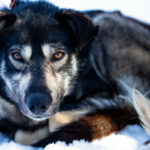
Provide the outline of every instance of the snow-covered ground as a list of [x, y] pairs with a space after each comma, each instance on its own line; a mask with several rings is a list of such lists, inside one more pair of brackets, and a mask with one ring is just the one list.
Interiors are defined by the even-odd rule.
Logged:
[[[67, 145], [63, 142], [58, 142], [55, 144], [49, 144], [45, 149], [41, 148], [35, 148], [21, 145], [14, 142], [6, 138], [4, 135], [0, 134], [0, 150], [150, 150], [150, 146], [146, 145], [143, 144], [148, 140], [150, 140], [150, 136], [146, 134], [146, 132], [140, 127], [136, 125], [133, 126], [130, 126], [126, 127], [123, 131], [116, 133], [111, 134], [111, 135], [100, 140], [93, 141], [92, 143], [85, 142], [84, 140], [78, 141], [74, 141], [71, 145]], [[120, 10], [127, 15], [140, 19], [146, 22], [150, 23], [150, 0], [73, 0], [52, 0], [50, 1], [61, 7], [78, 9], [79, 10], [94, 9], [115, 10]], [[10, 0], [1, 0], [0, 3], [0, 7], [4, 6], [9, 6]]]
[[146, 132], [140, 126], [134, 125], [135, 126], [130, 126], [126, 127], [123, 131], [116, 133], [111, 134], [111, 135], [100, 140], [96, 140], [91, 143], [87, 142], [83, 140], [79, 141], [75, 141], [71, 144], [67, 145], [63, 142], [58, 142], [55, 144], [50, 144], [48, 145], [44, 148], [35, 148], [28, 146], [24, 146], [16, 143], [6, 138], [4, 135], [0, 134], [0, 150], [150, 150], [150, 144], [149, 146], [144, 144], [146, 141], [150, 140], [150, 136], [146, 134]]

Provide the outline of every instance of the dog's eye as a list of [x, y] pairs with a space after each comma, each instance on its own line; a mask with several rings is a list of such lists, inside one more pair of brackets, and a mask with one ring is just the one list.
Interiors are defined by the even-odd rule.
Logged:
[[53, 55], [53, 59], [58, 60], [62, 59], [64, 55], [64, 53], [60, 51], [58, 52], [57, 52]]
[[17, 51], [11, 53], [12, 57], [16, 60], [21, 61], [23, 60], [21, 53]]

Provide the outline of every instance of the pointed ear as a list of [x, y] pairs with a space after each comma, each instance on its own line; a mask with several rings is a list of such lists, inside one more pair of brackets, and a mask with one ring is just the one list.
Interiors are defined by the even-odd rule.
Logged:
[[93, 23], [85, 14], [72, 10], [60, 10], [55, 16], [58, 21], [68, 29], [70, 29], [73, 34], [74, 37], [77, 45], [79, 49], [81, 49], [85, 46], [90, 42], [95, 39], [96, 36], [98, 32], [99, 28], [96, 24]]
[[11, 14], [7, 12], [1, 11], [0, 12], [0, 31], [2, 31], [8, 29], [8, 28], [13, 26], [17, 20], [17, 16], [15, 14]]

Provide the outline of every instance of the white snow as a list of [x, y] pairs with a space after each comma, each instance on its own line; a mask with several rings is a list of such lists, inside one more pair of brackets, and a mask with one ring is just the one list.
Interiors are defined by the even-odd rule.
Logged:
[[111, 134], [110, 136], [102, 138], [103, 139], [96, 140], [90, 143], [86, 141], [82, 140], [78, 141], [73, 141], [73, 143], [68, 145], [63, 142], [58, 141], [58, 142], [54, 144], [54, 143], [48, 145], [44, 148], [35, 148], [28, 146], [24, 146], [16, 143], [8, 139], [2, 134], [0, 134], [0, 150], [150, 150], [150, 145], [145, 145], [144, 143], [149, 140], [150, 140], [150, 135], [147, 135], [143, 128], [137, 125], [131, 125], [133, 126], [128, 126], [123, 130], [120, 132]]
[[[146, 133], [143, 128], [137, 125], [133, 125], [135, 126], [130, 126], [126, 127], [123, 131], [116, 133], [114, 133], [107, 137], [103, 138], [100, 140], [96, 140], [91, 143], [87, 142], [83, 140], [79, 141], [75, 141], [71, 144], [67, 145], [63, 142], [58, 142], [55, 144], [50, 144], [45, 147], [45, 149], [41, 148], [35, 148], [28, 146], [24, 146], [16, 143], [8, 139], [2, 134], [0, 134], [0, 150], [150, 150], [150, 145], [144, 145], [144, 142], [150, 140], [150, 136], [146, 134]], [[79, 10], [94, 9], [115, 10], [120, 10], [124, 13], [130, 16], [132, 16], [142, 20], [150, 23], [150, 0], [123, 0], [125, 1], [117, 0], [74, 0], [76, 1], [70, 0], [51, 0], [51, 2], [53, 2], [57, 5], [61, 7], [78, 9]], [[9, 6], [10, 0], [1, 0], [0, 3], [0, 7], [5, 6]]]
[[[112, 11], [110, 10], [120, 10], [125, 14], [129, 16], [131, 16], [146, 22], [150, 23], [150, 0], [46, 0], [49, 1], [60, 7], [67, 8], [71, 8], [79, 10], [96, 9], [100, 9]], [[0, 7], [6, 5], [4, 6], [9, 6], [9, 4], [11, 0], [0, 0]], [[34, 1], [36, 0], [31, 0]]]

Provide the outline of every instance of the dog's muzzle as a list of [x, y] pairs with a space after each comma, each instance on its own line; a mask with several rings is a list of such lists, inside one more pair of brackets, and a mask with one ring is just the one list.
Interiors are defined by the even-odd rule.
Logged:
[[32, 93], [34, 94], [30, 94], [27, 98], [26, 100], [28, 108], [31, 112], [33, 114], [40, 117], [41, 116], [47, 111], [52, 101], [52, 99], [48, 94], [42, 93]]

